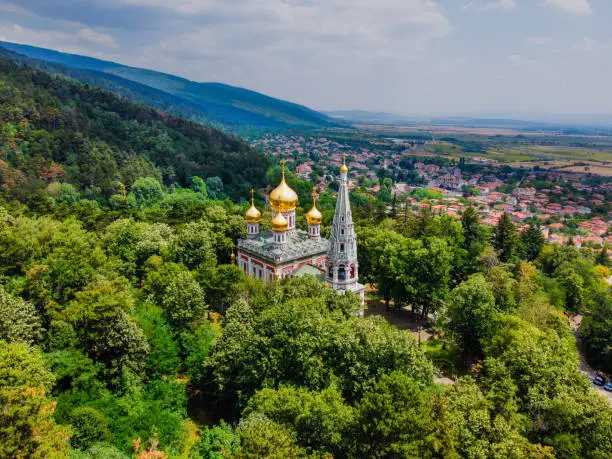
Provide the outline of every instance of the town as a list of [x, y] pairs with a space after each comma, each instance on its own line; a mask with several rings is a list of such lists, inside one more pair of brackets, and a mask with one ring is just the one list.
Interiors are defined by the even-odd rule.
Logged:
[[[538, 222], [547, 241], [564, 245], [571, 243], [577, 248], [588, 247], [596, 250], [612, 245], [612, 235], [609, 230], [612, 222], [608, 196], [612, 193], [612, 183], [599, 177], [581, 173], [542, 169], [537, 167], [516, 169], [493, 163], [486, 158], [474, 157], [464, 160], [433, 155], [428, 149], [432, 142], [413, 143], [401, 150], [393, 139], [383, 144], [356, 147], [325, 137], [292, 136], [268, 133], [265, 137], [252, 141], [253, 145], [274, 156], [288, 158], [298, 177], [304, 180], [316, 180], [318, 191], [324, 191], [333, 178], [329, 173], [341, 166], [345, 154], [350, 171], [349, 189], [359, 193], [364, 192], [376, 198], [381, 191], [382, 183], [381, 176], [393, 179], [391, 195], [397, 202], [401, 202], [399, 213], [406, 211], [417, 214], [425, 207], [430, 207], [433, 213], [454, 215], [459, 218], [468, 206], [475, 206], [483, 223], [494, 227], [506, 211], [520, 231], [533, 221]], [[416, 189], [427, 190], [427, 193], [415, 193]]]

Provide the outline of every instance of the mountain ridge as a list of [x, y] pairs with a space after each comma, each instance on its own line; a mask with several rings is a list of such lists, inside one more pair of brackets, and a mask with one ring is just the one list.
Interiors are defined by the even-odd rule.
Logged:
[[[162, 92], [179, 99], [193, 110], [191, 118], [203, 122], [216, 124], [234, 131], [243, 131], [250, 128], [265, 129], [309, 128], [314, 129], [338, 126], [339, 122], [330, 118], [326, 115], [301, 105], [273, 97], [248, 89], [217, 82], [197, 82], [167, 73], [125, 65], [110, 61], [21, 44], [0, 41], [0, 46], [11, 51], [42, 62], [65, 66], [54, 70], [82, 81], [88, 79], [81, 75], [77, 75], [69, 70], [78, 70], [91, 73], [97, 79], [96, 83], [109, 89], [120, 90], [128, 86], [125, 81], [136, 83]], [[184, 116], [181, 107], [177, 107], [175, 114]], [[107, 74], [113, 83], [103, 81]], [[132, 94], [133, 99], [138, 100], [138, 94]], [[148, 105], [153, 105], [149, 99]]]

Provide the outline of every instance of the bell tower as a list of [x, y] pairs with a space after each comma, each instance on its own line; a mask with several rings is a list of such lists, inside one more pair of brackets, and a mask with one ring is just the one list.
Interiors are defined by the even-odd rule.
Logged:
[[330, 242], [326, 267], [326, 280], [331, 287], [340, 291], [356, 291], [361, 287], [358, 283], [358, 267], [356, 237], [349, 200], [348, 183], [348, 168], [346, 164], [346, 156], [340, 169], [340, 183], [336, 205], [330, 236]]

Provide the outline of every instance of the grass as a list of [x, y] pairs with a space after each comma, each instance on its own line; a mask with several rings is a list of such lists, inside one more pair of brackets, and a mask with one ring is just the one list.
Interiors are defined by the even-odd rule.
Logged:
[[551, 161], [558, 160], [581, 161], [579, 160], [601, 162], [612, 161], [612, 152], [596, 149], [569, 147], [545, 146], [534, 145], [534, 146], [517, 147], [509, 148], [489, 148], [487, 157], [503, 163], [522, 162]]

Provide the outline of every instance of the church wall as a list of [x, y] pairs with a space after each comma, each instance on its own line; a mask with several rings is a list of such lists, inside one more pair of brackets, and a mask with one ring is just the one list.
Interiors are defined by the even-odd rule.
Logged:
[[[266, 283], [274, 279], [275, 266], [266, 262], [263, 262], [257, 258], [241, 251], [238, 251], [236, 262], [238, 266], [248, 275], [255, 278], [263, 279]], [[281, 278], [291, 277], [294, 271], [304, 264], [309, 264], [324, 269], [327, 260], [327, 256], [320, 256], [300, 261], [295, 260], [282, 264], [276, 266]]]

